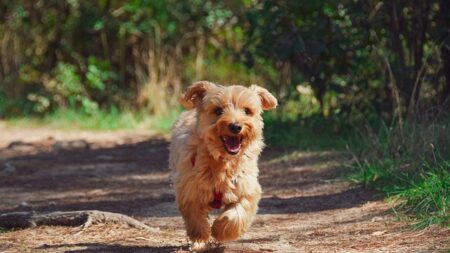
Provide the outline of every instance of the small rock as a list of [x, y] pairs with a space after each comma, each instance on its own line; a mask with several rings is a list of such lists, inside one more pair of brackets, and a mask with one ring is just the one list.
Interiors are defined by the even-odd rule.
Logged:
[[23, 211], [27, 211], [31, 210], [31, 208], [28, 203], [24, 201], [25, 202], [21, 202], [17, 207], [18, 210]]
[[376, 216], [372, 218], [371, 221], [372, 222], [376, 222], [384, 220], [384, 218], [379, 216]]
[[19, 146], [25, 145], [26, 144], [22, 141], [13, 141], [6, 147], [9, 149], [14, 149]]
[[22, 141], [11, 141], [7, 147], [7, 149], [18, 150], [20, 150], [25, 151], [33, 148], [35, 146], [31, 143], [27, 143]]
[[90, 145], [84, 140], [75, 140], [73, 141], [55, 141], [55, 143], [53, 145], [53, 150], [57, 152], [65, 150], [83, 150], [90, 149]]
[[114, 158], [113, 156], [107, 155], [101, 155], [94, 157], [99, 160], [113, 160]]
[[16, 169], [11, 163], [7, 162], [6, 162], [3, 167], [1, 171], [0, 170], [0, 174], [4, 174], [8, 175], [13, 173], [17, 170]]
[[152, 199], [159, 199], [161, 196], [161, 194], [157, 193], [151, 193], [150, 195]]
[[383, 231], [376, 231], [371, 234], [374, 236], [379, 236], [384, 234], [388, 231], [385, 230]]

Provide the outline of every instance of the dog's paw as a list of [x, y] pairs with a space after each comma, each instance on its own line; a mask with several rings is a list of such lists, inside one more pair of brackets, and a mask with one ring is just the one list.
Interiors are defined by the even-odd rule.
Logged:
[[207, 248], [209, 248], [207, 243], [205, 242], [193, 242], [190, 248], [191, 251], [200, 252], [207, 250], [209, 249]]
[[237, 239], [240, 235], [243, 229], [242, 230], [241, 224], [240, 224], [235, 220], [231, 220], [227, 217], [226, 216], [218, 219], [213, 223], [212, 230], [212, 235], [217, 241], [221, 242], [233, 240]]

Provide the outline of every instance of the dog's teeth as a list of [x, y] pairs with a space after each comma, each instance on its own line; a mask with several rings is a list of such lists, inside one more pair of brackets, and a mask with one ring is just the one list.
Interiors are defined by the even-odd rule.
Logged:
[[223, 136], [220, 138], [224, 141], [226, 141], [226, 138]]

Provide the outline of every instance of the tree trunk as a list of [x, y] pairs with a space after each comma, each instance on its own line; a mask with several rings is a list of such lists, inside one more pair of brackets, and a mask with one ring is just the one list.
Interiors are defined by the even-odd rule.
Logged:
[[412, 88], [407, 76], [405, 54], [400, 35], [401, 35], [400, 23], [401, 19], [400, 13], [397, 1], [387, 1], [387, 9], [389, 17], [389, 25], [390, 29], [391, 41], [391, 48], [393, 52], [396, 56], [396, 59], [391, 65], [393, 77], [397, 86], [400, 91], [400, 95], [403, 99], [403, 102], [408, 102], [412, 91]]
[[408, 109], [408, 117], [413, 117], [416, 111], [416, 109], [420, 96], [421, 89], [422, 83], [421, 79], [422, 79], [424, 71], [423, 60], [423, 48], [425, 43], [426, 35], [428, 27], [428, 16], [430, 8], [430, 5], [426, 0], [423, 4], [421, 1], [415, 0], [413, 3], [412, 11], [413, 9], [412, 18], [412, 26], [410, 31], [411, 49], [414, 62], [413, 69], [412, 80], [411, 84], [414, 84], [412, 89], [411, 94], [408, 94], [409, 98], [407, 107]]
[[441, 30], [440, 32], [441, 36], [441, 41], [443, 41], [441, 48], [441, 58], [443, 66], [443, 72], [445, 76], [445, 82], [444, 87], [440, 96], [440, 102], [443, 103], [450, 99], [450, 0], [441, 0], [439, 5], [440, 9], [439, 18], [438, 23]]

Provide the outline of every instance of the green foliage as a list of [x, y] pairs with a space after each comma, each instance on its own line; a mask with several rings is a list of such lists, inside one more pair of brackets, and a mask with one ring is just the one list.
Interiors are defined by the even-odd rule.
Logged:
[[[298, 1], [265, 1], [257, 2], [255, 7], [246, 13], [251, 28], [248, 34], [251, 42], [243, 49], [250, 53], [245, 58], [250, 66], [256, 54], [271, 60], [280, 73], [280, 81], [276, 85], [282, 98], [290, 99], [292, 85], [305, 82], [310, 84], [325, 116], [340, 115], [357, 120], [363, 120], [372, 111], [387, 119], [394, 117], [401, 121], [405, 113], [412, 113], [420, 98], [422, 104], [427, 106], [444, 102], [450, 93], [443, 92], [441, 96], [433, 96], [428, 92], [439, 87], [436, 91], [448, 86], [450, 82], [445, 83], [437, 80], [439, 65], [450, 66], [449, 59], [443, 57], [441, 63], [434, 61], [441, 57], [436, 41], [442, 39], [424, 40], [419, 37], [425, 34], [434, 37], [439, 29], [437, 25], [442, 18], [448, 21], [448, 12], [444, 13], [436, 10], [445, 8], [445, 4], [434, 1], [417, 2], [347, 1]], [[424, 26], [417, 27], [419, 20]], [[416, 90], [422, 87], [428, 89]], [[443, 37], [448, 38], [448, 33]], [[450, 80], [450, 75], [445, 76]]]
[[415, 227], [422, 228], [432, 224], [450, 225], [450, 151], [449, 147], [450, 141], [450, 122], [445, 118], [428, 124], [417, 122], [407, 124], [400, 128], [393, 128], [383, 127], [376, 135], [371, 129], [359, 138], [364, 144], [354, 149], [355, 155], [354, 173], [349, 177], [356, 182], [372, 186], [382, 191], [395, 200], [395, 209], [417, 220]]
[[396, 179], [395, 163], [390, 159], [383, 159], [381, 160], [375, 160], [370, 162], [368, 161], [359, 162], [356, 168], [358, 172], [351, 175], [350, 178], [352, 180], [359, 183], [363, 183], [367, 185], [372, 184], [376, 184], [380, 182], [384, 183]]
[[302, 118], [286, 118], [276, 114], [277, 113], [267, 113], [264, 117], [265, 126], [264, 127], [264, 133], [265, 139], [269, 146], [274, 146], [289, 149], [298, 149], [312, 151], [331, 150], [344, 150], [348, 140], [352, 138], [352, 128], [348, 128], [347, 130], [340, 129], [335, 119], [326, 119], [322, 117], [315, 116]]
[[89, 88], [95, 89], [99, 91], [103, 91], [106, 87], [108, 82], [115, 81], [119, 78], [115, 73], [110, 70], [110, 63], [107, 61], [101, 61], [94, 57], [89, 57], [86, 75], [87, 84]]
[[419, 221], [416, 225], [419, 229], [434, 224], [442, 224], [450, 226], [450, 161], [442, 161], [434, 165], [425, 165], [417, 180], [408, 182], [409, 183], [404, 186], [396, 188], [391, 193], [401, 200], [398, 208], [408, 213], [412, 213], [418, 217]]
[[[291, 112], [304, 113], [303, 117], [315, 114], [331, 117], [347, 118], [351, 121], [362, 121], [375, 114], [384, 118], [402, 121], [404, 117], [421, 108], [442, 103], [449, 97], [450, 59], [447, 55], [448, 31], [442, 29], [448, 21], [445, 1], [400, 2], [328, 0], [298, 2], [294, 1], [161, 1], [139, 0], [101, 1], [56, 1], [30, 2], [19, 0], [0, 3], [0, 18], [1, 49], [0, 80], [9, 102], [2, 105], [4, 113], [10, 116], [51, 113], [59, 109], [69, 108], [87, 113], [114, 106], [139, 110], [144, 109], [154, 114], [165, 114], [177, 104], [177, 97], [188, 84], [199, 79], [209, 79], [223, 83], [260, 83], [272, 90]], [[299, 86], [308, 87], [316, 103], [311, 107], [297, 92]]]
[[[77, 72], [76, 67], [73, 65], [65, 63], [58, 63], [53, 73], [54, 78], [50, 78], [44, 81], [46, 96], [35, 94], [29, 94], [28, 99], [35, 102], [35, 111], [41, 113], [50, 110], [52, 105], [57, 108], [62, 109], [68, 108], [73, 109], [81, 109], [82, 112], [87, 114], [95, 112], [98, 108], [98, 104], [91, 99], [83, 83], [81, 82], [82, 78]], [[94, 76], [90, 69], [87, 75], [92, 74], [91, 77]], [[97, 78], [95, 81], [100, 81], [100, 85], [102, 80]], [[91, 84], [91, 79], [88, 78], [88, 83]], [[88, 66], [92, 68], [92, 65]]]
[[392, 160], [386, 159], [381, 159], [357, 165], [358, 172], [349, 177], [356, 182], [374, 186], [378, 189], [384, 192], [394, 200], [395, 209], [418, 220], [414, 225], [417, 228], [423, 228], [432, 224], [437, 224], [450, 226], [450, 165], [448, 161], [441, 160], [434, 163], [425, 165], [413, 173], [406, 173], [399, 169], [403, 164], [394, 164]]

